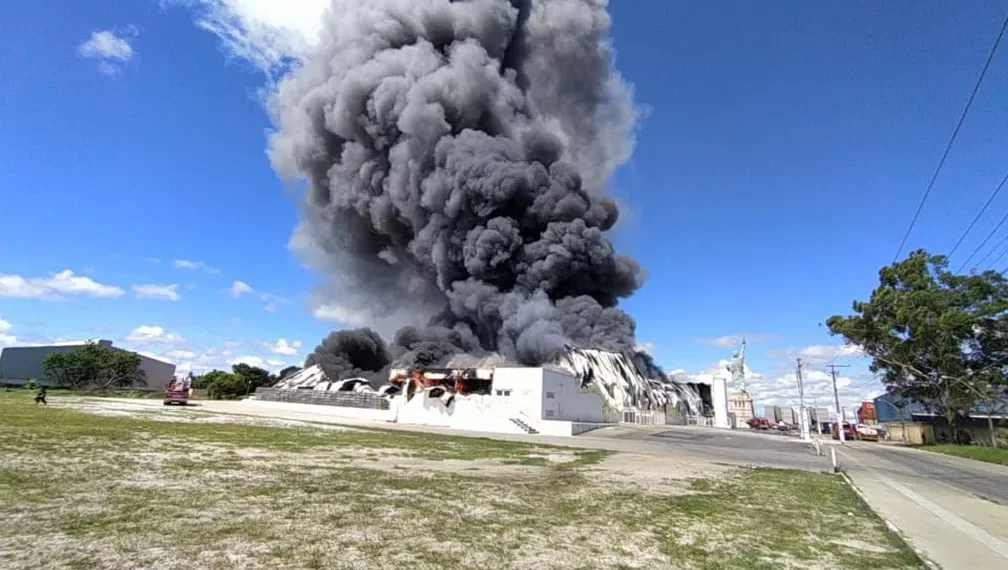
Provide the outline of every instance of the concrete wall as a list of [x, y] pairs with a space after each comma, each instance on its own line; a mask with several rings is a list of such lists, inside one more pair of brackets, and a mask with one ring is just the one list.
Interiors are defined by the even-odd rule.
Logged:
[[712, 405], [714, 413], [713, 422], [713, 427], [724, 428], [728, 428], [732, 427], [732, 418], [729, 417], [727, 382], [723, 377], [714, 377], [711, 384]]
[[342, 407], [349, 408], [359, 408], [383, 410], [389, 410], [390, 406], [388, 400], [376, 394], [368, 393], [344, 392], [327, 392], [312, 390], [300, 390], [269, 388], [262, 387], [255, 390], [255, 396], [258, 400], [276, 402], [281, 402]]
[[[40, 384], [50, 386], [54, 385], [46, 377], [44, 367], [45, 358], [50, 354], [69, 352], [84, 348], [84, 343], [74, 345], [58, 345], [4, 348], [0, 356], [0, 383], [15, 385], [22, 385], [32, 378]], [[146, 389], [162, 390], [173, 377], [176, 369], [175, 365], [140, 355], [141, 366], [146, 378]], [[112, 348], [112, 341], [100, 340], [97, 344]]]
[[450, 405], [446, 405], [440, 398], [431, 398], [427, 392], [421, 392], [407, 402], [401, 397], [394, 398], [392, 402], [394, 422], [443, 427], [472, 431], [483, 431], [499, 433], [525, 433], [518, 425], [510, 421], [511, 414], [504, 412], [500, 405], [502, 397], [475, 395], [462, 396], [454, 398]]
[[539, 419], [547, 421], [565, 421], [583, 423], [619, 423], [619, 413], [615, 410], [607, 410], [602, 396], [593, 389], [582, 389], [579, 382], [575, 378], [550, 370], [543, 370], [542, 379], [542, 397], [541, 404], [542, 414]]

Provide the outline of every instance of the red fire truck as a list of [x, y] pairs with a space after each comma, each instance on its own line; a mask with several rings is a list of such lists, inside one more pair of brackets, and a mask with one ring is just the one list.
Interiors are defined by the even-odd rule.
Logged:
[[177, 379], [173, 378], [166, 387], [164, 394], [163, 403], [165, 405], [177, 404], [180, 405], [187, 405], [192, 392], [189, 378]]

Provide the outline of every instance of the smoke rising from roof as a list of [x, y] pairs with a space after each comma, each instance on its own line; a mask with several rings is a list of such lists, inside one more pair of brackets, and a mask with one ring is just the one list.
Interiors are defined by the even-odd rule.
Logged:
[[[510, 361], [531, 365], [543, 363], [568, 344], [628, 352], [634, 350], [634, 321], [615, 306], [642, 285], [642, 271], [633, 259], [617, 254], [605, 234], [619, 219], [617, 204], [604, 194], [612, 172], [631, 155], [636, 114], [627, 85], [614, 69], [606, 0], [335, 0], [329, 9], [319, 45], [278, 84], [268, 103], [276, 129], [268, 148], [274, 167], [282, 176], [307, 179], [302, 224], [292, 239], [327, 276], [326, 300], [367, 310], [373, 318], [428, 323], [401, 329], [387, 348], [372, 330], [333, 333], [309, 359], [341, 374], [383, 367], [381, 355], [406, 364], [438, 364], [456, 354], [497, 352]], [[360, 350], [375, 352], [362, 360]]]

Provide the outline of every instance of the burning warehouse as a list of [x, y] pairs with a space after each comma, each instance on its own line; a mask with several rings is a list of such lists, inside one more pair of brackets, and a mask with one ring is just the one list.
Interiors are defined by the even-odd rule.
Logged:
[[[684, 418], [701, 413], [705, 404], [692, 388], [674, 382], [647, 379], [629, 357], [618, 353], [569, 347], [548, 365], [533, 367], [509, 365], [494, 357], [475, 361], [470, 358], [454, 358], [443, 367], [390, 368], [388, 382], [374, 389], [367, 378], [349, 378], [332, 382], [317, 364], [289, 377], [272, 390], [263, 391], [259, 398], [298, 401], [282, 393], [294, 390], [312, 391], [312, 403], [332, 403], [340, 408], [332, 413], [368, 419], [506, 433], [544, 433], [554, 435], [573, 435], [601, 425], [624, 422], [664, 424], [669, 414]], [[387, 401], [387, 407], [379, 407], [363, 401], [370, 413], [363, 416], [351, 401], [337, 396], [348, 392]], [[336, 396], [332, 402], [317, 398], [319, 392]]]
[[[339, 0], [327, 14], [320, 40], [276, 84], [267, 101], [274, 127], [268, 149], [274, 167], [284, 178], [305, 181], [300, 222], [289, 245], [326, 279], [315, 302], [345, 321], [406, 324], [388, 342], [370, 329], [339, 331], [324, 339], [304, 364], [327, 379], [313, 384], [312, 392], [328, 393], [336, 385], [343, 401], [380, 398], [398, 418], [445, 422], [461, 421], [468, 409], [507, 410], [482, 417], [533, 417], [547, 422], [652, 417], [671, 410], [696, 416], [705, 407], [692, 388], [670, 381], [647, 355], [636, 351], [635, 322], [618, 305], [643, 285], [643, 270], [633, 258], [619, 254], [608, 236], [621, 212], [607, 191], [612, 174], [631, 154], [638, 113], [629, 88], [614, 67], [606, 0], [427, 0], [412, 2], [377, 0], [364, 3]], [[477, 364], [485, 359], [497, 360], [492, 367]]]

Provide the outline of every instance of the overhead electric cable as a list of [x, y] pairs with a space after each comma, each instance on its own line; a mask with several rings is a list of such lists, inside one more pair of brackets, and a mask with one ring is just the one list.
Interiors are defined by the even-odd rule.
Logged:
[[943, 167], [945, 162], [978, 91], [1008, 26], [1008, 17], [1006, 17], [985, 64], [954, 130], [947, 144], [937, 167], [927, 186], [909, 225], [901, 241], [892, 263], [897, 262], [916, 223], [924, 206]]
[[1008, 219], [1008, 213], [1006, 213], [995, 227], [991, 231], [985, 239], [973, 251], [970, 255], [963, 263], [957, 271], [957, 273], [961, 273], [963, 269], [967, 266], [969, 262], [995, 234]]
[[1003, 188], [1008, 180], [1008, 173], [1006, 173], [1000, 183], [976, 216], [974, 218], [962, 235], [948, 254], [948, 257], [951, 257], [962, 243], [978, 221], [986, 211], [990, 205]]
[[1006, 248], [998, 257], [994, 259], [988, 267], [987, 270], [993, 269], [993, 267], [997, 265], [1000, 260], [1007, 254], [1008, 254], [1008, 248]]
[[996, 252], [1000, 250], [1001, 246], [1008, 240], [1008, 235], [1005, 235], [996, 245], [989, 249], [986, 255], [982, 258], [974, 265], [973, 269], [977, 269], [980, 266]]

